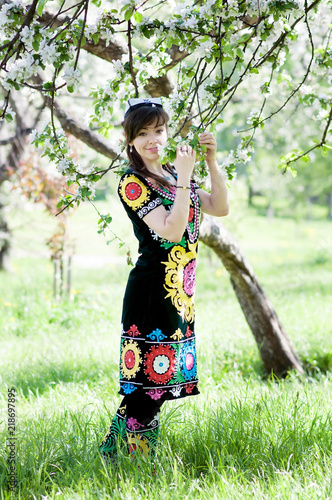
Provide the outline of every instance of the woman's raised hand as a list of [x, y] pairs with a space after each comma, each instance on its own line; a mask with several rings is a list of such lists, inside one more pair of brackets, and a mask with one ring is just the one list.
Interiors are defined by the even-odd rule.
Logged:
[[199, 143], [202, 147], [202, 145], [206, 146], [207, 151], [206, 154], [206, 161], [208, 162], [215, 159], [216, 156], [217, 144], [216, 140], [212, 133], [206, 132], [204, 132], [199, 135]]
[[182, 145], [177, 147], [176, 157], [174, 161], [174, 165], [177, 171], [179, 181], [183, 179], [189, 181], [195, 165], [196, 153], [191, 146], [187, 145]]

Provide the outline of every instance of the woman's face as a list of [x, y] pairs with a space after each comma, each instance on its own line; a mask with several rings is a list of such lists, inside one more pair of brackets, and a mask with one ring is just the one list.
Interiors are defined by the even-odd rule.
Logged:
[[166, 124], [161, 125], [157, 126], [157, 118], [156, 121], [150, 125], [148, 125], [144, 128], [141, 129], [136, 137], [133, 141], [128, 144], [135, 147], [136, 150], [141, 157], [144, 163], [148, 166], [150, 162], [155, 162], [159, 157], [158, 149], [158, 145], [162, 146], [165, 145], [168, 137], [168, 132]]

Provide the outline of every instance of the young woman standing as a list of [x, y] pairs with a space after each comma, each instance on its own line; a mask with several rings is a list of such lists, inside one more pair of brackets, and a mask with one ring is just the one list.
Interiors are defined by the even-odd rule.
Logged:
[[158, 439], [160, 408], [164, 401], [198, 394], [197, 358], [195, 341], [194, 304], [197, 246], [201, 211], [216, 216], [223, 216], [228, 214], [228, 194], [224, 179], [216, 161], [216, 141], [212, 134], [205, 132], [200, 135], [199, 143], [206, 146], [206, 159], [211, 181], [211, 194], [204, 191], [191, 179], [195, 161], [195, 151], [189, 146], [178, 147], [174, 166], [160, 164], [158, 148], [166, 144], [168, 133], [168, 116], [162, 107], [160, 99], [130, 99], [123, 124], [130, 167], [121, 178], [118, 191], [122, 203], [133, 225], [133, 229], [139, 243], [139, 257], [134, 268], [130, 273], [123, 302], [121, 343], [120, 352], [120, 393], [124, 398], [100, 447], [102, 454], [107, 457], [115, 456], [118, 443], [127, 444], [130, 455], [138, 451], [143, 454], [154, 453]]

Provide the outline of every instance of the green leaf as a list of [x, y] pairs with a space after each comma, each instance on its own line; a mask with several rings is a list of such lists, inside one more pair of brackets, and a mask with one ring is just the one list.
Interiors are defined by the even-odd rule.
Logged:
[[237, 56], [241, 59], [243, 58], [243, 51], [239, 48], [237, 48], [236, 51]]
[[305, 155], [301, 158], [302, 160], [302, 161], [306, 163], [310, 163], [311, 160], [309, 155]]
[[37, 4], [37, 8], [36, 9], [38, 16], [40, 16], [41, 18], [46, 2], [47, 4], [47, 0], [39, 0]]
[[68, 92], [73, 93], [74, 92], [74, 88], [71, 86], [67, 86]]
[[38, 41], [36, 40], [35, 39], [32, 43], [33, 49], [37, 52], [39, 51], [39, 47], [40, 45]]
[[98, 44], [99, 39], [100, 37], [100, 33], [94, 33], [96, 34], [92, 34], [91, 37], [94, 43], [94, 44]]
[[170, 150], [168, 155], [169, 157], [169, 159], [171, 163], [175, 160], [176, 156], [176, 151], [172, 150]]
[[138, 23], [141, 23], [143, 19], [143, 15], [139, 12], [135, 12], [134, 16], [134, 20]]
[[13, 120], [13, 117], [10, 113], [6, 113], [5, 118], [6, 122], [9, 123]]
[[125, 12], [125, 13], [124, 17], [126, 21], [129, 21], [131, 18], [133, 14], [133, 9], [131, 8], [129, 9]]

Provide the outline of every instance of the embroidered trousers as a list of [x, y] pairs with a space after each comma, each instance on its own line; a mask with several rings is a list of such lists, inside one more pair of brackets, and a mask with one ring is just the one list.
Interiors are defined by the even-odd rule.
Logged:
[[160, 413], [160, 408], [164, 401], [161, 397], [159, 400], [154, 400], [148, 395], [144, 393], [131, 394], [124, 397], [114, 417], [110, 427], [100, 446], [100, 450], [104, 456], [113, 457], [117, 454], [118, 447], [126, 446], [130, 455], [134, 455], [137, 452], [143, 455], [154, 455], [157, 444], [159, 431]]

